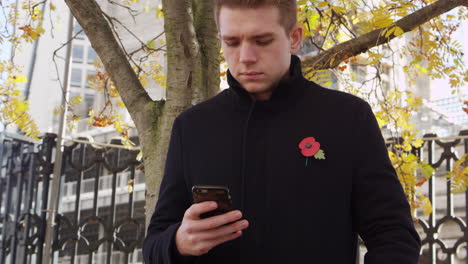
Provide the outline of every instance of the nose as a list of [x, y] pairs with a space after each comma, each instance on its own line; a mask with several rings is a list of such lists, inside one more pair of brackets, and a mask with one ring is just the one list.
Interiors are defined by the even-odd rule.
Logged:
[[249, 64], [254, 63], [257, 61], [257, 57], [256, 53], [254, 49], [250, 44], [246, 43], [243, 43], [240, 48], [239, 60], [242, 64], [243, 63]]

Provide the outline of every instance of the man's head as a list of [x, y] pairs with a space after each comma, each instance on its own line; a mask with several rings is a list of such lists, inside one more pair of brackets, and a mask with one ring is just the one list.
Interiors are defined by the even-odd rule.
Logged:
[[225, 57], [232, 75], [246, 90], [260, 100], [264, 100], [270, 97], [272, 90], [279, 81], [287, 75], [290, 64], [291, 54], [297, 51], [300, 47], [302, 39], [302, 28], [296, 24], [297, 11], [296, 0], [215, 0], [216, 15], [219, 32]]

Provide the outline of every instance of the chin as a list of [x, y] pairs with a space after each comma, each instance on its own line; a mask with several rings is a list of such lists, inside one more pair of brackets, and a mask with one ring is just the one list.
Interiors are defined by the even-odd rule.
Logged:
[[261, 93], [269, 92], [267, 91], [269, 90], [265, 85], [255, 84], [245, 84], [247, 85], [243, 85], [244, 89], [248, 92], [252, 94]]

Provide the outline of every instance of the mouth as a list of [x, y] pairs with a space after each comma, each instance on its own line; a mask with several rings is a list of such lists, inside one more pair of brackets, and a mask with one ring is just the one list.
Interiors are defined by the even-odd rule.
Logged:
[[248, 72], [242, 72], [240, 73], [240, 77], [246, 79], [257, 79], [261, 78], [264, 74], [261, 72], [257, 72], [252, 71]]

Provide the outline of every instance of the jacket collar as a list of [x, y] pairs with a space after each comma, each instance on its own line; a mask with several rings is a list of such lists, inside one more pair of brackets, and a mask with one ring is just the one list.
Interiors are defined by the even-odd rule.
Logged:
[[252, 99], [250, 95], [232, 75], [228, 69], [227, 78], [229, 86], [229, 92], [232, 96], [234, 107], [240, 110], [248, 110], [254, 101], [256, 110], [271, 112], [278, 112], [286, 108], [294, 105], [301, 98], [307, 83], [307, 80], [303, 77], [300, 58], [293, 54], [291, 57], [290, 73], [290, 77], [280, 81], [273, 91], [272, 95], [269, 100], [263, 101], [259, 101]]

